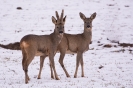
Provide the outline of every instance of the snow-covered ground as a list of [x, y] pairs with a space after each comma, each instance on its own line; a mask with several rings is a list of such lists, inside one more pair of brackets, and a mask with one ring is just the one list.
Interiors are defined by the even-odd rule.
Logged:
[[[55, 16], [55, 11], [61, 12], [62, 9], [64, 9], [64, 13], [67, 17], [65, 27], [65, 32], [73, 34], [82, 33], [83, 31], [83, 22], [79, 16], [79, 12], [83, 13], [88, 17], [96, 11], [97, 15], [93, 22], [93, 34], [92, 43], [89, 48], [93, 49], [84, 53], [84, 65], [85, 77], [81, 78], [81, 69], [79, 65], [78, 78], [73, 78], [76, 66], [76, 55], [65, 55], [64, 63], [71, 77], [67, 78], [59, 63], [58, 64], [59, 53], [56, 54], [55, 59], [55, 64], [56, 70], [60, 80], [51, 79], [50, 74], [49, 62], [48, 57], [45, 61], [44, 67], [42, 71], [42, 78], [38, 80], [37, 77], [39, 70], [39, 57], [35, 57], [35, 58], [32, 62], [29, 67], [29, 75], [31, 79], [28, 84], [25, 84], [24, 79], [24, 73], [22, 69], [22, 64], [21, 66], [22, 58], [21, 51], [17, 51], [7, 50], [0, 47], [0, 88], [72, 88], [129, 88], [133, 88], [133, 52], [128, 51], [133, 49], [133, 47], [122, 47], [118, 46], [118, 43], [113, 43], [110, 41], [117, 41], [120, 43], [133, 43], [133, 0], [60, 0], [62, 1], [56, 0], [0, 0], [0, 43], [5, 44], [11, 43], [19, 41], [24, 35], [29, 34], [35, 34], [39, 35], [52, 33], [54, 29], [54, 25], [51, 20], [51, 16]], [[103, 47], [106, 44], [115, 45], [118, 47], [107, 48]], [[16, 7], [22, 7], [22, 10], [17, 10]]]

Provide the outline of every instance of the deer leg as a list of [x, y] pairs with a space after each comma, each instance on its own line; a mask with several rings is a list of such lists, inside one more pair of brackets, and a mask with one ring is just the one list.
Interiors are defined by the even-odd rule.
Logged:
[[31, 62], [34, 58], [34, 55], [30, 55], [25, 62], [25, 70], [24, 68], [25, 74], [25, 83], [27, 84], [30, 79], [28, 75], [28, 67]]
[[22, 51], [22, 56], [23, 54], [22, 65], [24, 71], [26, 59], [27, 58], [26, 53], [23, 48]]
[[82, 57], [80, 62], [81, 64], [82, 74], [81, 72], [81, 77], [84, 77], [84, 66], [83, 59]]
[[22, 49], [22, 53], [23, 57], [22, 61], [22, 65], [25, 75], [25, 82], [27, 85], [28, 81], [29, 79], [30, 81], [30, 79], [27, 73], [28, 73], [27, 64], [26, 65], [27, 61], [26, 63], [27, 56], [26, 53], [24, 49]]
[[50, 61], [51, 60], [49, 60], [51, 73], [51, 78], [55, 79], [54, 78], [53, 71], [52, 69], [52, 65]]
[[25, 68], [25, 64], [26, 58], [23, 54], [22, 65], [23, 71]]
[[[22, 64], [25, 75], [25, 83], [27, 84], [30, 79], [28, 75], [28, 67], [31, 62], [33, 59], [35, 55], [35, 52], [33, 50], [29, 50], [28, 48], [27, 50], [28, 53], [27, 54], [23, 48], [22, 52], [23, 56]], [[28, 50], [30, 51], [29, 53]]]
[[45, 56], [40, 56], [40, 68], [38, 78], [39, 80], [41, 77], [41, 72], [43, 67], [44, 61], [44, 59], [47, 57]]
[[53, 69], [54, 71], [54, 73], [56, 80], [60, 80], [59, 79], [56, 72], [54, 60], [54, 53], [51, 53], [49, 56], [50, 61]]
[[23, 55], [23, 57], [22, 64], [25, 75], [25, 82], [27, 85], [29, 78], [29, 77], [27, 73], [28, 71], [26, 64], [26, 57], [25, 59]]
[[28, 68], [27, 63], [24, 57], [22, 61], [23, 68], [25, 75], [25, 83], [27, 84], [30, 79], [28, 75]]
[[79, 68], [79, 63], [82, 57], [82, 53], [80, 52], [77, 53], [76, 64], [76, 68], [74, 76], [74, 78], [77, 78], [78, 66]]
[[70, 76], [65, 68], [63, 61], [64, 59], [65, 53], [60, 53], [60, 55], [59, 62], [65, 73], [67, 77], [71, 77]]

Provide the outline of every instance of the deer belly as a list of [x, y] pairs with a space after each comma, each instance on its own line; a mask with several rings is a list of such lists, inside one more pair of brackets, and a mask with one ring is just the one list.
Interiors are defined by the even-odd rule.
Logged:
[[76, 52], [69, 51], [71, 50], [67, 50], [66, 53], [67, 54], [74, 54]]
[[[67, 50], [65, 54], [73, 54], [76, 53], [69, 50]], [[60, 51], [57, 51], [57, 53], [60, 53]]]
[[46, 54], [39, 51], [37, 51], [36, 56], [42, 56], [46, 55]]

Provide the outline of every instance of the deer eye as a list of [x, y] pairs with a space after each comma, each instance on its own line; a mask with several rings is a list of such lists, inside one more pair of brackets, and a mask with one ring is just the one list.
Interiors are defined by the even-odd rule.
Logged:
[[57, 26], [57, 28], [58, 28], [58, 27]]
[[85, 23], [86, 23], [86, 22], [85, 21]]

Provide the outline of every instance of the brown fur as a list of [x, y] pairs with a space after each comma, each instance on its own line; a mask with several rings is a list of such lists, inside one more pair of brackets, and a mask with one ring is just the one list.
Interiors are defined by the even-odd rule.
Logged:
[[[60, 43], [57, 49], [58, 52], [60, 52], [60, 55], [59, 62], [61, 65], [67, 77], [71, 77], [70, 76], [64, 66], [63, 60], [66, 53], [67, 54], [77, 53], [76, 66], [76, 68], [74, 76], [76, 79], [77, 75], [77, 72], [79, 64], [80, 62], [81, 64], [82, 72], [81, 76], [84, 77], [83, 62], [83, 52], [87, 51], [89, 49], [89, 45], [91, 41], [92, 35], [92, 22], [95, 17], [96, 17], [96, 13], [94, 13], [89, 17], [91, 18], [86, 18], [84, 14], [82, 13], [80, 13], [81, 20], [82, 18], [84, 22], [84, 32], [80, 34], [73, 35], [64, 33], [64, 35], [61, 42]], [[46, 53], [48, 53], [48, 51], [46, 50], [44, 51], [38, 50], [36, 54], [39, 55], [44, 53], [41, 52], [45, 52], [45, 54], [45, 55], [40, 57], [40, 69], [38, 77], [39, 80], [40, 78], [42, 69], [45, 57], [47, 56]], [[55, 77], [53, 75], [52, 66], [50, 63], [51, 74], [51, 78]], [[88, 24], [90, 27], [91, 28], [87, 28]], [[15, 45], [12, 44], [12, 47], [15, 47]], [[1, 47], [6, 48], [5, 47], [4, 45], [4, 47], [0, 45], [0, 47]], [[19, 47], [19, 43], [17, 46], [18, 47]], [[19, 48], [16, 49], [19, 50]], [[6, 49], [8, 49], [7, 47]]]
[[16, 43], [11, 43], [7, 45], [0, 44], [0, 47], [7, 49], [16, 50], [21, 50], [20, 46], [20, 42], [14, 42]]
[[[83, 61], [83, 53], [88, 50], [89, 50], [89, 44], [91, 43], [92, 35], [92, 22], [95, 17], [96, 17], [96, 13], [94, 13], [88, 18], [86, 18], [84, 14], [80, 12], [80, 16], [81, 18], [84, 22], [84, 32], [80, 34], [74, 34], [76, 35], [68, 34], [64, 33], [63, 39], [62, 40], [58, 47], [58, 52], [60, 52], [60, 55], [59, 62], [65, 73], [67, 77], [71, 77], [70, 76], [64, 66], [63, 60], [65, 55], [65, 54], [69, 53], [67, 54], [73, 53], [77, 53], [76, 64], [76, 68], [74, 76], [75, 79], [77, 77], [77, 73], [79, 65], [80, 62], [81, 66], [82, 72], [81, 76], [84, 77]], [[42, 60], [41, 58], [40, 65], [40, 69], [42, 69], [43, 65], [43, 62], [45, 58], [43, 58]], [[39, 72], [38, 78], [40, 78], [41, 72], [41, 70]], [[53, 73], [51, 69], [51, 77], [53, 76]], [[51, 68], [51, 64], [50, 67]]]
[[[20, 50], [21, 48], [23, 57], [22, 64], [22, 65], [25, 75], [25, 83], [28, 83], [29, 79], [28, 72], [28, 67], [31, 62], [34, 58], [36, 56], [40, 56], [41, 60], [42, 60], [47, 56], [49, 56], [49, 58], [51, 66], [51, 70], [53, 69], [55, 75], [55, 77], [58, 81], [59, 79], [56, 72], [54, 61], [54, 56], [57, 50], [57, 47], [61, 41], [63, 37], [64, 31], [64, 27], [66, 16], [63, 18], [64, 11], [62, 9], [62, 12], [60, 18], [59, 17], [57, 10], [56, 13], [57, 21], [52, 15], [52, 21], [55, 25], [55, 27], [54, 32], [49, 35], [27, 35], [22, 38], [20, 42], [19, 44], [19, 42], [12, 44], [7, 45], [3, 45], [1, 44], [0, 46], [7, 49], [13, 49], [13, 50], [15, 49]], [[52, 77], [53, 79], [54, 77], [54, 76]]]

